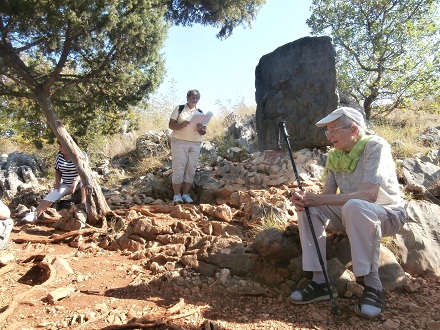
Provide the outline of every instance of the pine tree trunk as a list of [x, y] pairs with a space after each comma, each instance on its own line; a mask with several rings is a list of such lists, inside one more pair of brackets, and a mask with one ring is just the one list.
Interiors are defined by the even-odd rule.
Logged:
[[45, 116], [49, 125], [54, 133], [56, 137], [76, 166], [80, 175], [82, 184], [86, 187], [87, 203], [87, 222], [94, 226], [106, 223], [106, 215], [111, 211], [99, 186], [93, 177], [92, 172], [84, 157], [83, 153], [73, 140], [58, 116], [54, 109], [49, 96], [42, 91], [39, 91], [38, 96], [38, 100], [41, 110]]

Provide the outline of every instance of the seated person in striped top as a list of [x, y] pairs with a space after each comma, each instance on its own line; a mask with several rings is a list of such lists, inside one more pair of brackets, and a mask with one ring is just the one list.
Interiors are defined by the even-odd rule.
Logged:
[[[49, 207], [55, 202], [59, 200], [63, 197], [74, 193], [76, 190], [81, 189], [81, 201], [85, 206], [86, 200], [86, 196], [85, 187], [81, 184], [79, 175], [75, 165], [70, 159], [67, 153], [58, 141], [59, 147], [59, 151], [56, 157], [55, 166], [55, 184], [53, 188], [33, 212], [28, 213], [22, 220], [26, 222], [33, 222]], [[83, 151], [84, 156], [87, 162], [88, 160], [87, 154]], [[76, 139], [72, 138], [76, 144]]]

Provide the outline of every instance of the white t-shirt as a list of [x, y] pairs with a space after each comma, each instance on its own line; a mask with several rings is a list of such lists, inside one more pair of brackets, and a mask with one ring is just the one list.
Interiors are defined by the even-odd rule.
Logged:
[[338, 187], [341, 193], [351, 193], [359, 190], [363, 183], [380, 184], [380, 189], [376, 203], [394, 209], [403, 207], [403, 203], [397, 178], [395, 166], [390, 147], [387, 141], [378, 136], [374, 136], [367, 143], [355, 169], [352, 173], [346, 172], [335, 172], [330, 169], [326, 180], [326, 184], [332, 187]]
[[[174, 138], [187, 141], [202, 142], [202, 136], [198, 133], [196, 124], [190, 124], [184, 128], [177, 130], [173, 130], [170, 137]], [[170, 119], [177, 120], [178, 124], [184, 121], [189, 121], [195, 112], [199, 111], [195, 108], [191, 110], [186, 104], [181, 113], [178, 112], [179, 106], [175, 108], [170, 117]]]

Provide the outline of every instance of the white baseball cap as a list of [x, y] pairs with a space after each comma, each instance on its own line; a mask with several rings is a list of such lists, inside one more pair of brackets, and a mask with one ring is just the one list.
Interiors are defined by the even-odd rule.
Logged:
[[316, 123], [316, 126], [321, 127], [325, 126], [329, 123], [333, 122], [339, 118], [343, 115], [345, 115], [350, 118], [354, 120], [358, 125], [365, 129], [366, 129], [366, 125], [365, 123], [363, 114], [360, 111], [350, 107], [340, 107], [332, 112], [322, 119]]

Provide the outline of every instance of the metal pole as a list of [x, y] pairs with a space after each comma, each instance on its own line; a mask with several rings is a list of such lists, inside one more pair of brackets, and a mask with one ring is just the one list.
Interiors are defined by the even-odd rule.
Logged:
[[[309, 209], [305, 206], [305, 210], [308, 221], [319, 260], [323, 273], [327, 287], [330, 296], [332, 308], [332, 313], [336, 315], [338, 312], [336, 300], [332, 293], [331, 286], [326, 269], [318, 243], [315, 231], [313, 225]], [[300, 190], [302, 190], [302, 185], [294, 160], [294, 158], [290, 144], [289, 137], [286, 127], [286, 122], [282, 120], [279, 124], [279, 130], [283, 135], [287, 145], [291, 162], [297, 183]]]

